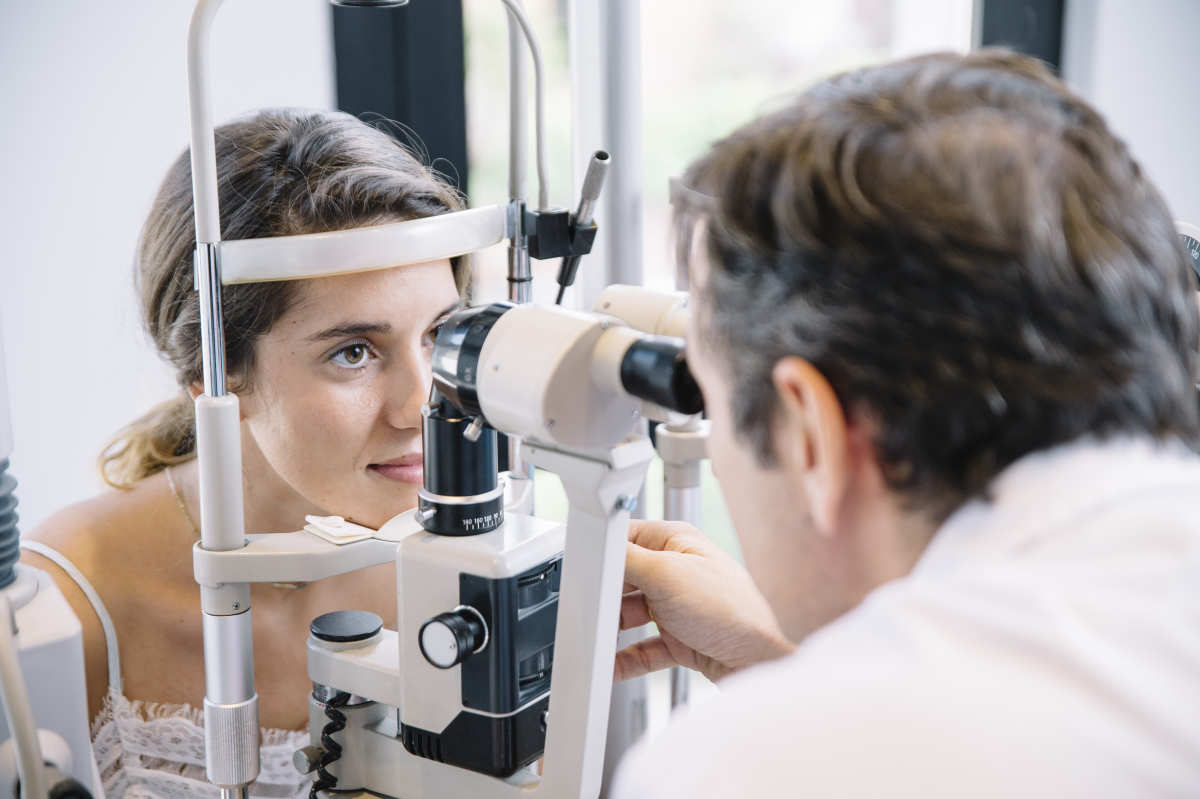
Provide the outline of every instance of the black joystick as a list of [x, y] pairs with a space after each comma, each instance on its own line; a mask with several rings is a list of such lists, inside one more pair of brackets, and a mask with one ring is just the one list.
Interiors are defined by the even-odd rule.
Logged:
[[448, 669], [462, 662], [487, 644], [487, 630], [482, 616], [472, 608], [463, 607], [451, 612], [441, 613], [425, 622], [419, 633], [420, 650], [428, 662], [439, 669]]

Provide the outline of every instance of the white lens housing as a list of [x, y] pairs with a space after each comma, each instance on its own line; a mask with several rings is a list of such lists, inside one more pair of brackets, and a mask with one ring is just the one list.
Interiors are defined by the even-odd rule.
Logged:
[[668, 292], [652, 290], [637, 286], [615, 284], [609, 286], [599, 295], [593, 308], [594, 312], [615, 317], [633, 329], [649, 334], [685, 338], [690, 316], [688, 305], [689, 295], [685, 292]]
[[[488, 335], [480, 354], [477, 384], [480, 406], [488, 422], [500, 430], [527, 438], [573, 448], [611, 447], [629, 435], [640, 413], [641, 401], [619, 389], [601, 388], [593, 378], [592, 366], [597, 346], [606, 332], [620, 325], [616, 320], [554, 306], [518, 305], [499, 318]], [[611, 358], [603, 357], [606, 347], [600, 348], [604, 363], [611, 363]], [[619, 387], [619, 359], [616, 363], [616, 379]], [[616, 334], [605, 340], [617, 345]]]

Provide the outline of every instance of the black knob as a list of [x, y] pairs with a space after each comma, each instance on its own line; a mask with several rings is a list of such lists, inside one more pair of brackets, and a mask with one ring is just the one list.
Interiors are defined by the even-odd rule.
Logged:
[[311, 634], [321, 640], [332, 642], [353, 642], [367, 640], [382, 630], [382, 620], [376, 615], [367, 611], [344, 610], [325, 614], [314, 619], [310, 626]]
[[487, 630], [481, 615], [472, 608], [461, 608], [454, 611], [439, 614], [425, 622], [419, 632], [419, 643], [421, 651], [427, 661], [438, 668], [447, 669], [464, 661], [472, 654], [483, 648], [487, 641]]

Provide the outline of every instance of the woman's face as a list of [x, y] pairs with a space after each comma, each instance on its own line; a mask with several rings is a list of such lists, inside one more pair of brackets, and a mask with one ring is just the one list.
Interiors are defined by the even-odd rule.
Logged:
[[304, 281], [301, 300], [258, 343], [253, 389], [241, 398], [244, 433], [252, 438], [243, 449], [248, 492], [277, 493], [286, 508], [289, 488], [319, 509], [376, 529], [397, 514], [416, 505], [416, 492], [422, 481], [422, 404], [427, 401], [431, 383], [430, 361], [434, 330], [461, 304], [448, 258], [423, 264]]

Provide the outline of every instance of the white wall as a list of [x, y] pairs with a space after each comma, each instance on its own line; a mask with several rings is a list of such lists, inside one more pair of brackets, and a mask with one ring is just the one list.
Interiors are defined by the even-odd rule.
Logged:
[[1196, 0], [1068, 0], [1064, 30], [1063, 76], [1103, 113], [1114, 131], [1124, 139], [1166, 199], [1177, 219], [1200, 225], [1200, 50], [1195, 39], [1200, 32], [1200, 3]]
[[[173, 391], [173, 381], [142, 333], [133, 296], [131, 264], [138, 232], [166, 168], [186, 148], [188, 138], [184, 57], [185, 34], [193, 3], [189, 0], [143, 0], [24, 2], [0, 1], [0, 321], [6, 351], [14, 437], [11, 472], [19, 479], [21, 529], [27, 531], [56, 509], [95, 493], [100, 485], [92, 464], [109, 436]], [[334, 106], [331, 12], [327, 0], [228, 0], [213, 26], [215, 119], [269, 105]]]

